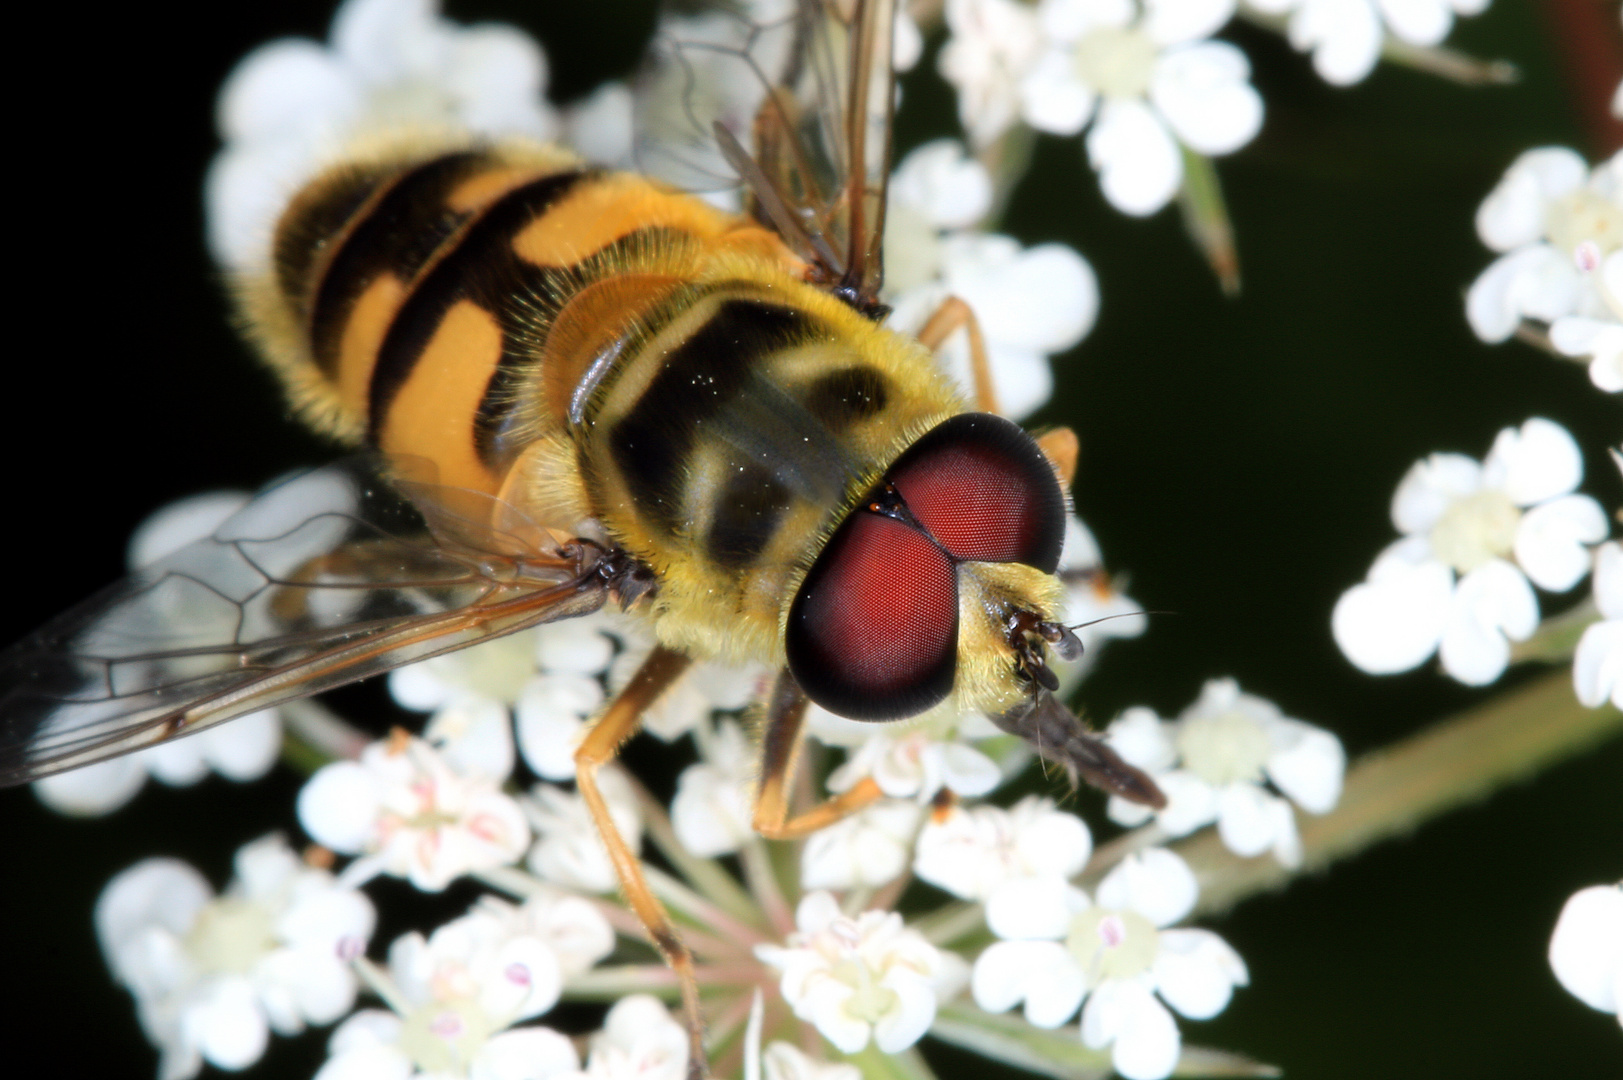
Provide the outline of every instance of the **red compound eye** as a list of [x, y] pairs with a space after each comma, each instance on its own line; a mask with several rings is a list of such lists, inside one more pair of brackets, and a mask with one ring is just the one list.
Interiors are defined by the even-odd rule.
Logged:
[[955, 559], [966, 561], [1026, 563], [1050, 574], [1056, 570], [1064, 537], [1065, 517], [1063, 494], [1052, 467], [1035, 442], [1019, 425], [995, 415], [974, 413], [958, 415], [936, 426], [907, 450], [890, 471], [889, 478], [916, 519]]
[[857, 510], [834, 535], [809, 574], [790, 611], [786, 640], [789, 670], [810, 699], [837, 715], [862, 720], [890, 720], [918, 714], [950, 694], [955, 674], [958, 609], [956, 573], [952, 560], [925, 535], [891, 518]]

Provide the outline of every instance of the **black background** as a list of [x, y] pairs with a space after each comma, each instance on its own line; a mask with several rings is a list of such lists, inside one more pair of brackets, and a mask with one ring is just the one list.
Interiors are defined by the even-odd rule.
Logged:
[[[1576, 93], [1610, 93], [1604, 75], [1586, 86], [1550, 12], [1559, 6], [1503, 0], [1455, 33], [1455, 45], [1518, 63], [1522, 84], [1474, 91], [1387, 66], [1353, 90], [1328, 89], [1278, 38], [1242, 27], [1226, 33], [1246, 47], [1269, 112], [1260, 138], [1220, 167], [1241, 244], [1244, 296], [1223, 300], [1171, 211], [1137, 222], [1106, 207], [1074, 141], [1042, 141], [1005, 226], [1026, 242], [1063, 239], [1086, 253], [1101, 279], [1102, 316], [1086, 342], [1056, 364], [1059, 392], [1036, 421], [1072, 424], [1083, 439], [1077, 505], [1137, 601], [1180, 614], [1156, 619], [1145, 638], [1111, 646], [1082, 696], [1098, 718], [1140, 702], [1174, 714], [1219, 674], [1337, 732], [1357, 755], [1484, 697], [1429, 670], [1374, 680], [1342, 661], [1329, 636], [1329, 609], [1392, 535], [1386, 509], [1395, 483], [1415, 458], [1445, 448], [1481, 457], [1498, 429], [1541, 414], [1568, 424], [1589, 454], [1585, 489], [1613, 509], [1623, 503], [1623, 484], [1602, 453], [1623, 434], [1618, 398], [1595, 391], [1579, 365], [1555, 363], [1520, 345], [1481, 346], [1464, 324], [1462, 291], [1491, 257], [1473, 235], [1474, 209], [1519, 151], [1562, 142], [1595, 157], [1616, 147], [1617, 131], [1582, 127]], [[214, 146], [212, 97], [232, 63], [278, 34], [325, 35], [328, 4], [297, 2], [183, 18], [153, 4], [98, 12], [37, 6], [10, 25], [21, 84], [13, 99], [8, 394], [0, 429], [10, 497], [3, 542], [14, 583], [0, 612], [8, 641], [118, 574], [128, 531], [158, 504], [212, 486], [249, 486], [330, 452], [290, 424], [273, 387], [228, 328], [219, 287], [203, 249], [199, 183]], [[1623, 873], [1623, 742], [1619, 741], [1274, 896], [1250, 901], [1215, 926], [1249, 962], [1253, 982], [1215, 1022], [1183, 1025], [1188, 1040], [1235, 1048], [1284, 1066], [1289, 1077], [1615, 1077], [1623, 1073], [1618, 1025], [1562, 992], [1543, 959], [1550, 928], [1570, 892]], [[125, 993], [111, 985], [93, 938], [89, 912], [105, 880], [135, 860], [158, 853], [182, 856], [222, 883], [237, 846], [274, 828], [291, 829], [297, 778], [284, 770], [248, 789], [213, 779], [190, 791], [149, 786], [132, 806], [101, 822], [63, 820], [20, 791], [1, 793], [0, 1037], [13, 1066], [67, 1075], [150, 1076], [154, 1065]], [[524, 23], [548, 45], [560, 101], [630, 69], [652, 24], [645, 2], [451, 3], [452, 15]], [[929, 77], [910, 81], [904, 145], [952, 130], [949, 98]], [[257, 1075], [310, 1076], [324, 1052], [324, 1034], [274, 1042]], [[376, 895], [395, 917], [377, 939], [438, 920], [407, 889], [382, 886]], [[1614, 65], [1623, 50], [1611, 4], [1591, 53]], [[664, 787], [680, 758], [646, 747], [633, 760]], [[980, 1075], [981, 1064], [943, 1053], [943, 1076]], [[441, 912], [467, 903], [455, 889]]]

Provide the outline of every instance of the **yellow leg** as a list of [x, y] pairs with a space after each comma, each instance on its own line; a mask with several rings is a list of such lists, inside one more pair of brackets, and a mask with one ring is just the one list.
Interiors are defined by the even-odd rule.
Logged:
[[977, 407], [982, 412], [1001, 413], [991, 375], [989, 359], [983, 334], [975, 314], [966, 302], [955, 296], [948, 296], [926, 322], [917, 335], [919, 341], [933, 351], [938, 350], [951, 335], [960, 329], [966, 330], [970, 350], [971, 368]]
[[875, 802], [883, 794], [872, 778], [865, 778], [850, 789], [794, 817], [789, 817], [788, 790], [797, 770], [802, 742], [801, 734], [808, 700], [787, 671], [780, 674], [769, 699], [762, 749], [762, 773], [755, 804], [753, 826], [756, 832], [771, 840], [795, 839], [814, 833]]
[[607, 849], [626, 899], [667, 964], [678, 975], [690, 1042], [689, 1080], [703, 1080], [708, 1071], [703, 1046], [703, 1027], [693, 957], [677, 933], [664, 908], [648, 886], [639, 861], [614, 824], [597, 783], [598, 770], [616, 757], [621, 744], [635, 733], [647, 708], [680, 676], [690, 663], [689, 658], [663, 647], [656, 647], [582, 742], [575, 754], [577, 783]]

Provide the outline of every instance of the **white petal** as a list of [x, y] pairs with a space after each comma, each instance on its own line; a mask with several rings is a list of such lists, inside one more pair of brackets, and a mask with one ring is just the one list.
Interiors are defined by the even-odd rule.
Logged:
[[1393, 34], [1404, 41], [1421, 46], [1436, 46], [1446, 37], [1452, 25], [1452, 9], [1442, 0], [1375, 0]]
[[441, 76], [445, 90], [457, 101], [460, 120], [471, 130], [493, 134], [521, 133], [541, 140], [553, 138], [558, 121], [543, 99], [546, 80], [546, 62], [539, 45], [527, 33], [510, 26], [489, 24], [465, 28], [451, 37], [447, 68]]
[[1534, 507], [1525, 514], [1517, 529], [1514, 544], [1516, 561], [1535, 585], [1552, 592], [1563, 592], [1575, 586], [1588, 572], [1591, 560], [1587, 545], [1598, 543], [1606, 538], [1609, 528], [1605, 513], [1598, 502], [1586, 495], [1565, 495]]
[[1473, 283], [1467, 294], [1467, 317], [1473, 329], [1482, 340], [1492, 343], [1507, 339], [1523, 317], [1551, 322], [1574, 311], [1584, 290], [1584, 283], [1571, 258], [1547, 244], [1539, 243], [1520, 248], [1496, 260]]
[[1509, 661], [1508, 640], [1525, 640], [1538, 625], [1538, 604], [1531, 587], [1520, 570], [1502, 560], [1494, 559], [1461, 578], [1441, 639], [1440, 658], [1445, 671], [1466, 685], [1485, 685], [1497, 679]]
[[317, 771], [300, 791], [296, 805], [301, 828], [317, 842], [337, 852], [348, 854], [360, 852], [372, 840], [381, 798], [381, 789], [377, 780], [369, 770], [354, 762], [335, 762]]
[[1434, 453], [1417, 462], [1406, 472], [1394, 494], [1391, 510], [1392, 522], [1400, 532], [1411, 534], [1429, 530], [1456, 499], [1476, 493], [1483, 485], [1482, 466], [1472, 458], [1455, 453]]
[[1597, 708], [1610, 699], [1614, 707], [1623, 708], [1623, 619], [1614, 619], [1587, 627], [1575, 651], [1573, 673], [1576, 697], [1586, 707]]
[[948, 289], [971, 306], [993, 351], [1001, 347], [1045, 353], [1065, 351], [1080, 341], [1094, 324], [1099, 307], [1098, 281], [1088, 262], [1072, 248], [1055, 242], [1024, 249], [1004, 236], [968, 235], [949, 238], [944, 248], [943, 275]]
[[633, 97], [631, 89], [622, 82], [606, 82], [584, 99], [563, 110], [564, 136], [562, 140], [588, 161], [612, 167], [626, 167], [632, 164], [635, 135], [633, 121]]
[[936, 1011], [936, 996], [928, 980], [913, 973], [905, 973], [899, 968], [894, 968], [879, 984], [896, 995], [894, 1004], [874, 1022], [873, 1039], [877, 1048], [884, 1053], [896, 1054], [910, 1047], [922, 1037], [934, 1019]]
[[257, 48], [235, 67], [220, 90], [216, 114], [220, 134], [228, 141], [273, 141], [291, 136], [302, 141], [317, 141], [359, 108], [360, 89], [352, 75], [325, 49], [309, 40], [285, 39]]
[[1370, 73], [1379, 57], [1383, 34], [1380, 20], [1368, 0], [1304, 0], [1289, 24], [1289, 38], [1293, 46], [1302, 51], [1312, 50], [1314, 67], [1321, 77], [1333, 85], [1344, 86], [1359, 82]]
[[1101, 187], [1105, 197], [1118, 209], [1133, 216], [1146, 216], [1164, 207], [1181, 186], [1183, 175], [1181, 156], [1170, 134], [1148, 106], [1137, 100], [1110, 100], [1101, 105], [1098, 118], [1086, 136], [1085, 143], [1090, 162], [1100, 174]]
[[465, 777], [478, 776], [499, 782], [504, 781], [513, 770], [515, 751], [512, 721], [508, 709], [498, 702], [481, 698], [461, 698], [436, 711], [424, 731], [423, 738], [436, 747], [455, 771]]
[[1142, 27], [1158, 44], [1168, 45], [1208, 37], [1218, 31], [1235, 14], [1236, 0], [1145, 0], [1145, 16]]
[[1623, 970], [1623, 886], [1603, 885], [1583, 889], [1571, 896], [1564, 906], [1551, 938], [1548, 955], [1552, 969], [1563, 987], [1590, 1007], [1605, 1012], [1623, 1012], [1623, 1002], [1618, 999], [1619, 975]]
[[1486, 481], [1503, 487], [1506, 493], [1518, 506], [1530, 506], [1572, 491], [1581, 482], [1583, 474], [1583, 457], [1577, 443], [1566, 429], [1553, 421], [1535, 417], [1527, 421], [1518, 429], [1507, 428], [1500, 431], [1484, 464], [1484, 472]]
[[1035, 995], [1042, 1000], [1037, 1014], [1047, 1020], [1058, 1013], [1065, 997], [1071, 997], [1069, 1010], [1048, 1026], [1056, 1026], [1073, 1015], [1084, 993], [1082, 972], [1063, 944], [1051, 941], [1000, 941], [988, 946], [976, 960], [971, 977], [971, 993], [979, 1007], [992, 1012], [1003, 1012]]
[[189, 544], [208, 536], [247, 501], [249, 496], [243, 492], [225, 490], [201, 493], [166, 505], [143, 521], [131, 536], [126, 548], [126, 565], [132, 569], [149, 566], [174, 553]]
[[1280, 835], [1282, 825], [1291, 825], [1289, 804], [1252, 784], [1236, 783], [1225, 786], [1219, 793], [1219, 833], [1224, 843], [1230, 850], [1243, 857], [1255, 857], [1273, 848]]
[[136, 864], [114, 877], [103, 890], [96, 903], [94, 915], [97, 937], [115, 975], [122, 981], [128, 981], [132, 973], [125, 969], [126, 943], [153, 926], [180, 937], [190, 929], [198, 911], [212, 898], [212, 890], [200, 873], [179, 859], [151, 858]]
[[552, 1076], [573, 1073], [579, 1068], [579, 1060], [572, 1043], [568, 1038], [546, 1027], [531, 1026], [501, 1032], [491, 1037], [479, 1051], [473, 1062], [469, 1074], [470, 1080], [544, 1080]]
[[1209, 931], [1198, 929], [1165, 930], [1160, 937], [1160, 948], [1152, 968], [1159, 995], [1179, 1013], [1192, 1019], [1211, 1019], [1226, 1008], [1235, 986], [1248, 984], [1248, 973], [1243, 960], [1221, 937]]
[[1074, 41], [1090, 30], [1100, 26], [1125, 26], [1133, 20], [1137, 13], [1133, 0], [1039, 0], [1037, 7], [1041, 26], [1048, 36], [1064, 41]]
[[1346, 755], [1343, 745], [1335, 735], [1315, 726], [1293, 721], [1282, 721], [1274, 730], [1273, 738], [1275, 747], [1266, 764], [1268, 778], [1295, 803], [1311, 813], [1324, 814], [1334, 808], [1340, 797], [1346, 764]]
[[1526, 151], [1515, 161], [1476, 213], [1476, 227], [1481, 240], [1493, 250], [1504, 252], [1544, 239], [1545, 215], [1548, 201], [1581, 187], [1588, 175], [1588, 165], [1580, 155], [1564, 147], [1545, 147]]
[[1167, 806], [1156, 813], [1158, 825], [1171, 836], [1180, 838], [1216, 820], [1219, 812], [1216, 790], [1210, 783], [1185, 770], [1177, 770], [1157, 776], [1157, 782], [1167, 799]]
[[1176, 1024], [1171, 1015], [1141, 981], [1109, 982], [1095, 990], [1083, 1012], [1082, 1037], [1086, 1044], [1097, 1049], [1113, 1044], [1112, 1062], [1118, 1073], [1129, 1080], [1162, 1080], [1170, 1075], [1179, 1055], [1181, 1042]]
[[276, 762], [282, 746], [282, 728], [278, 712], [271, 709], [246, 715], [226, 724], [206, 729], [196, 738], [209, 765], [217, 772], [233, 781], [246, 782], [264, 776]]
[[1151, 772], [1160, 772], [1170, 769], [1176, 760], [1176, 750], [1169, 733], [1169, 729], [1151, 708], [1136, 706], [1124, 710], [1120, 717], [1112, 723], [1105, 733], [1105, 741], [1129, 763]]
[[1076, 76], [1072, 54], [1068, 50], [1054, 49], [1046, 53], [1032, 68], [1019, 85], [1021, 116], [1035, 130], [1063, 136], [1079, 133], [1093, 115], [1097, 98], [1092, 88]]
[[386, 82], [425, 73], [442, 63], [448, 32], [437, 15], [436, 0], [351, 0], [339, 7], [329, 34], [333, 47], [347, 63], [375, 82]]
[[1410, 670], [1425, 661], [1438, 647], [1449, 613], [1454, 586], [1453, 575], [1447, 566], [1433, 559], [1413, 564], [1406, 553], [1389, 549], [1374, 565], [1367, 581], [1346, 591], [1337, 602], [1332, 617], [1332, 632], [1337, 645], [1356, 667], [1371, 674], [1387, 674]]
[[968, 154], [962, 143], [953, 139], [938, 139], [920, 146], [903, 159], [892, 177], [889, 193], [892, 200], [911, 206], [938, 228], [967, 228], [981, 219], [990, 209], [992, 197], [991, 177], [983, 165]]
[[1200, 889], [1193, 873], [1181, 857], [1163, 848], [1152, 848], [1129, 856], [1108, 874], [1097, 889], [1097, 902], [1100, 907], [1135, 910], [1160, 928], [1183, 919], [1193, 908]]
[[35, 795], [47, 806], [59, 813], [75, 816], [99, 816], [112, 812], [130, 801], [144, 785], [149, 774], [138, 753], [118, 757], [43, 778], [32, 785]]
[[1183, 143], [1200, 154], [1217, 155], [1229, 153], [1248, 143], [1260, 129], [1263, 113], [1262, 99], [1249, 84], [1250, 69], [1243, 52], [1225, 42], [1201, 42], [1168, 50], [1157, 61], [1149, 92], [1150, 99]]
[[973, 747], [963, 743], [954, 742], [943, 745], [941, 749], [944, 766], [944, 786], [961, 797], [978, 797], [990, 793], [1002, 779], [1001, 771], [995, 762]]
[[269, 1032], [264, 1015], [259, 1009], [251, 984], [243, 977], [227, 977], [214, 980], [201, 996], [194, 999], [182, 1016], [182, 1028], [186, 1036], [197, 1045], [205, 1060], [223, 1069], [240, 1070], [254, 1063], [262, 1056], [268, 1041]]
[[596, 711], [605, 696], [599, 679], [568, 673], [549, 673], [531, 680], [515, 709], [516, 733], [519, 750], [530, 769], [543, 778], [551, 780], [571, 779], [575, 774], [574, 754], [585, 729], [586, 718]]
[[1599, 546], [1594, 553], [1594, 600], [1599, 611], [1608, 619], [1623, 619], [1623, 541], [1614, 541]]
[[1039, 877], [1023, 877], [1006, 882], [992, 891], [986, 902], [987, 926], [1000, 937], [1011, 940], [1030, 939], [1058, 939], [1064, 935], [1073, 914], [1089, 907], [1086, 895], [1057, 875], [1046, 875]]

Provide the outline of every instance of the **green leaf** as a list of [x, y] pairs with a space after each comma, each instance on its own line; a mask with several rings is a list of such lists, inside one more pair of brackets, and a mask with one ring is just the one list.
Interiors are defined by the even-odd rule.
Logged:
[[[1049, 1030], [1036, 1028], [1015, 1014], [990, 1014], [964, 1002], [941, 1005], [929, 1034], [941, 1040], [980, 1055], [1055, 1080], [1100, 1080], [1113, 1074], [1110, 1052], [1093, 1050], [1082, 1043], [1076, 1025]], [[1275, 1077], [1281, 1074], [1277, 1068], [1228, 1051], [1186, 1045], [1173, 1075], [1179, 1077]]]

